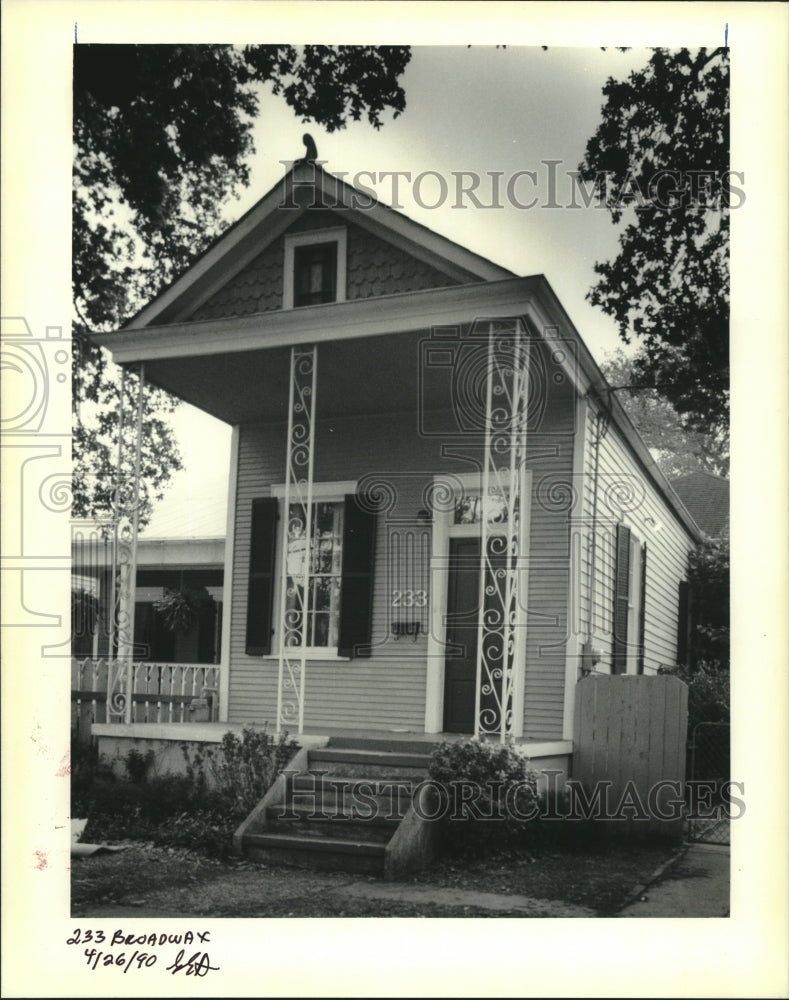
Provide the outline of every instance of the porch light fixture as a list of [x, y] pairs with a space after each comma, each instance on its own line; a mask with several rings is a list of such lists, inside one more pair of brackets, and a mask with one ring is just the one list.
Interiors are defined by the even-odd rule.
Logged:
[[417, 513], [417, 519], [418, 523], [423, 524], [432, 524], [432, 512], [425, 508], [421, 508]]
[[645, 524], [655, 533], [659, 532], [662, 528], [662, 524], [650, 516], [645, 519]]

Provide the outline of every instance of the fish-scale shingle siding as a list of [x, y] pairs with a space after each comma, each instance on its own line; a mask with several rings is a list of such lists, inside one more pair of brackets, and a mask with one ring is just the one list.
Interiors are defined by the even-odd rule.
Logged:
[[[322, 211], [301, 216], [288, 232], [299, 233], [345, 225], [348, 233], [347, 287], [346, 298], [352, 300], [453, 285], [458, 283], [439, 270], [345, 219], [342, 214]], [[192, 319], [203, 320], [242, 316], [282, 309], [283, 296], [284, 236], [280, 236], [240, 271], [193, 313]]]
[[348, 271], [347, 298], [351, 300], [454, 285], [456, 282], [435, 268], [415, 258], [357, 226], [350, 226], [348, 234]]

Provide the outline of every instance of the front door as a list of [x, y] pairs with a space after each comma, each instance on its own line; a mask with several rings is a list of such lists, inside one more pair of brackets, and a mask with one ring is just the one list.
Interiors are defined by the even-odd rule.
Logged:
[[473, 733], [476, 691], [479, 585], [480, 539], [472, 537], [459, 537], [449, 539], [449, 567], [447, 600], [446, 653], [444, 683], [444, 708], [443, 731], [455, 733]]
[[[453, 733], [474, 733], [475, 727], [479, 609], [480, 537], [463, 536], [449, 539], [449, 563], [443, 731]], [[505, 654], [502, 617], [501, 574], [506, 562], [500, 541], [488, 535], [488, 563], [490, 567], [486, 575], [485, 627], [483, 639], [488, 668], [483, 670], [479, 703], [480, 720], [484, 729], [491, 731], [501, 724], [501, 692], [502, 658]]]

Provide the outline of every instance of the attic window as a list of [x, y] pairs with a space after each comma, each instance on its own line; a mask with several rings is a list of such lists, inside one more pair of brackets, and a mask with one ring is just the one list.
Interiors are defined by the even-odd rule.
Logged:
[[294, 256], [294, 306], [312, 305], [336, 301], [336, 270], [337, 244], [332, 242], [295, 247]]
[[287, 309], [295, 307], [308, 306], [345, 300], [346, 252], [346, 231], [343, 227], [312, 232], [286, 235], [285, 242], [283, 296], [283, 307]]

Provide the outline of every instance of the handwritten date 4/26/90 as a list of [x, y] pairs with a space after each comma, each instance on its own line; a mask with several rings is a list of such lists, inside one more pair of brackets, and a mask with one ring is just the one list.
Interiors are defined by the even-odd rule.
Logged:
[[[157, 963], [158, 955], [136, 950], [129, 955], [125, 952], [104, 952], [95, 948], [86, 948], [84, 951], [88, 967], [93, 971], [100, 966], [122, 968], [125, 975], [130, 968], [140, 969], [153, 967]], [[172, 963], [164, 969], [172, 974], [182, 973], [187, 976], [204, 977], [211, 971], [218, 971], [219, 967], [211, 965], [208, 952], [196, 952], [187, 957], [186, 951], [181, 949]]]

